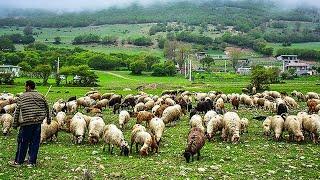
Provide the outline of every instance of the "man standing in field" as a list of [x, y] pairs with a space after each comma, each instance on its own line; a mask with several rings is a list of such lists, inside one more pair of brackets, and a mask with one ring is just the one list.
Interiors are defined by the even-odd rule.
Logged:
[[17, 150], [15, 160], [9, 162], [9, 165], [16, 167], [20, 167], [24, 163], [27, 151], [28, 150], [29, 159], [28, 160], [28, 167], [32, 167], [36, 165], [37, 156], [40, 144], [41, 124], [46, 117], [49, 125], [51, 121], [49, 114], [49, 108], [44, 96], [39, 93], [35, 90], [35, 83], [29, 79], [25, 84], [26, 92], [22, 94], [19, 98], [17, 103], [17, 107], [14, 114], [14, 119], [13, 126], [15, 129], [20, 126], [19, 132], [17, 140]]

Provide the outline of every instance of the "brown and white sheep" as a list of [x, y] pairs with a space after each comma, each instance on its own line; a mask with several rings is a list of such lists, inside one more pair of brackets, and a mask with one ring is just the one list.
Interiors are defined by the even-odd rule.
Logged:
[[240, 122], [240, 118], [237, 113], [233, 112], [227, 112], [223, 117], [223, 124], [222, 137], [224, 141], [231, 140], [231, 142], [236, 143], [240, 140], [240, 130], [241, 126]]
[[0, 124], [2, 124], [2, 132], [4, 136], [8, 135], [10, 132], [10, 130], [13, 124], [13, 116], [9, 114], [5, 113], [7, 114], [3, 114], [0, 118]]
[[204, 126], [207, 127], [208, 125], [208, 123], [210, 120], [211, 119], [218, 114], [213, 110], [208, 111], [204, 116], [203, 121]]
[[222, 131], [223, 127], [222, 120], [223, 122], [223, 117], [220, 115], [216, 115], [210, 119], [207, 126], [207, 135], [209, 140], [211, 140], [216, 133], [220, 131]]
[[41, 132], [40, 139], [40, 143], [42, 143], [49, 139], [50, 141], [53, 140], [57, 140], [58, 133], [59, 129], [59, 123], [57, 121], [53, 120], [51, 122], [48, 126], [47, 122], [47, 118], [45, 118], [42, 123], [41, 126]]
[[281, 116], [277, 115], [275, 116], [268, 116], [264, 122], [263, 123], [264, 130], [264, 134], [268, 136], [271, 132], [272, 130], [274, 133], [274, 138], [277, 142], [282, 136], [282, 134], [284, 126], [284, 120]]
[[119, 114], [119, 125], [120, 129], [123, 129], [125, 125], [126, 124], [128, 123], [130, 119], [130, 115], [126, 110], [122, 110]]
[[170, 106], [165, 109], [163, 113], [162, 117], [161, 117], [165, 124], [167, 124], [175, 121], [180, 119], [180, 117], [182, 113], [181, 106], [179, 105], [173, 105], [175, 106]]
[[139, 124], [141, 124], [144, 120], [146, 123], [146, 125], [147, 127], [150, 121], [154, 116], [151, 112], [145, 111], [141, 111], [137, 113], [137, 115], [136, 119], [137, 119], [136, 123]]
[[[104, 127], [103, 134], [103, 139], [108, 146], [109, 144], [109, 151], [112, 155], [113, 152], [113, 147], [116, 146], [120, 148], [120, 155], [125, 154], [123, 155], [128, 156], [129, 154], [129, 147], [127, 141], [126, 142], [123, 134], [121, 130], [117, 128], [114, 124], [109, 124]], [[103, 148], [105, 151], [105, 146]], [[112, 148], [110, 148], [110, 144], [111, 146]]]
[[291, 116], [286, 117], [285, 120], [284, 125], [284, 129], [288, 131], [289, 135], [289, 140], [293, 141], [294, 140], [298, 142], [305, 140], [302, 132], [301, 125], [299, 121], [297, 116], [289, 115]]
[[249, 120], [246, 118], [241, 118], [240, 123], [241, 127], [240, 125], [240, 133], [243, 134], [244, 132], [248, 132], [248, 130]]
[[152, 119], [151, 120], [149, 124], [149, 127], [152, 133], [153, 134], [154, 134], [158, 147], [160, 144], [160, 143], [165, 127], [165, 125], [162, 119], [156, 117]]
[[168, 104], [162, 104], [164, 105], [160, 105], [160, 107], [155, 111], [154, 115], [157, 117], [161, 118], [165, 109], [170, 106], [166, 105]]
[[183, 155], [185, 158], [187, 163], [191, 162], [190, 161], [190, 156], [191, 158], [192, 162], [193, 161], [193, 157], [196, 153], [197, 155], [197, 160], [201, 159], [200, 158], [200, 151], [204, 145], [205, 143], [205, 135], [203, 131], [199, 128], [195, 127], [191, 129], [188, 135], [187, 146], [183, 154]]
[[132, 153], [132, 148], [133, 144], [136, 144], [136, 151], [138, 151], [138, 146], [139, 144], [143, 146], [140, 149], [140, 155], [144, 156], [148, 155], [149, 151], [150, 148], [152, 153], [154, 149], [158, 152], [158, 147], [154, 136], [149, 133], [145, 131], [143, 131], [143, 128], [138, 130], [135, 129], [136, 126], [134, 126], [134, 127], [131, 134], [131, 143], [130, 150]]
[[73, 142], [76, 144], [81, 144], [83, 141], [85, 137], [85, 133], [87, 129], [87, 123], [83, 116], [82, 117], [81, 113], [76, 113], [71, 120], [70, 125], [70, 130], [73, 136]]
[[59, 112], [58, 112], [55, 118], [57, 121], [59, 125], [59, 129], [62, 129], [65, 123], [66, 117], [66, 113], [61, 111]]
[[318, 143], [318, 139], [320, 134], [320, 116], [316, 114], [311, 114], [313, 115], [308, 115], [303, 118], [302, 127], [303, 125], [303, 130], [304, 130], [310, 133], [311, 136], [314, 143]]
[[13, 114], [17, 106], [17, 104], [15, 103], [11, 104], [10, 104], [3, 107], [3, 108], [5, 112], [5, 113], [12, 114]]
[[134, 113], [138, 113], [140, 111], [144, 111], [146, 108], [145, 104], [141, 102], [137, 104], [136, 104], [134, 108]]
[[190, 120], [190, 126], [191, 128], [196, 127], [200, 128], [204, 133], [205, 131], [205, 129], [203, 125], [203, 121], [201, 116], [197, 114], [195, 115], [193, 115]]
[[103, 133], [103, 129], [105, 125], [104, 120], [100, 117], [92, 117], [88, 127], [88, 140], [90, 144], [96, 144], [98, 143], [100, 138], [102, 137]]

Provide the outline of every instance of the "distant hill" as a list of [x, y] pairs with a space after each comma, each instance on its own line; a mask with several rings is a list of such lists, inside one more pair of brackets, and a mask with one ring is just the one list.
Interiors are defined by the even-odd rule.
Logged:
[[213, 1], [203, 1], [198, 3], [194, 3], [189, 1], [185, 2], [168, 3], [164, 5], [153, 5], [148, 7], [144, 7], [134, 4], [126, 8], [113, 8], [92, 12], [66, 13], [60, 14], [53, 12], [41, 10], [26, 10], [10, 9], [0, 11], [0, 26], [21, 26], [30, 25], [38, 27], [82, 27], [91, 25], [114, 24], [132, 24], [139, 23], [162, 22], [181, 22], [194, 25], [209, 24], [219, 24], [227, 26], [235, 26], [237, 30], [243, 31], [247, 31], [271, 19], [280, 19], [294, 21], [320, 21], [315, 18], [318, 11], [312, 12], [307, 9], [291, 10], [281, 10], [269, 1], [260, 0], [252, 1], [247, 0], [241, 1], [211, 0]]

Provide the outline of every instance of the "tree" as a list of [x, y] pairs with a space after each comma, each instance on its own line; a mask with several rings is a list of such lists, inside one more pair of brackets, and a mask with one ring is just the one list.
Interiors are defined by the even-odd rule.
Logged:
[[256, 67], [252, 67], [251, 78], [251, 84], [259, 90], [264, 90], [267, 86], [268, 88], [269, 83], [268, 74], [266, 70], [267, 69], [262, 66], [254, 66]]
[[25, 61], [23, 61], [19, 63], [18, 66], [21, 67], [21, 71], [24, 73], [28, 74], [30, 74], [28, 73], [32, 71], [32, 67]]
[[68, 75], [69, 77], [72, 73], [72, 67], [70, 66], [63, 66], [62, 68], [61, 66], [59, 73], [60, 71], [60, 75], [63, 75], [65, 80], [65, 84], [68, 84]]
[[140, 60], [133, 62], [130, 64], [130, 70], [131, 70], [133, 74], [140, 75], [141, 75], [142, 71], [146, 70], [147, 65], [144, 61]]
[[177, 47], [176, 54], [177, 52], [177, 57], [175, 61], [179, 66], [180, 71], [181, 70], [187, 57], [190, 52], [192, 48], [193, 47], [189, 44], [185, 43], [179, 43]]
[[241, 60], [242, 54], [241, 50], [234, 48], [231, 50], [230, 51], [229, 56], [231, 60], [232, 66], [235, 72], [237, 71], [238, 61], [240, 58]]
[[160, 58], [156, 56], [153, 56], [149, 55], [145, 57], [144, 60], [144, 61], [146, 64], [147, 65], [146, 68], [147, 71], [151, 71], [152, 70], [152, 66], [155, 64], [160, 63]]
[[34, 72], [36, 75], [42, 78], [43, 78], [43, 85], [47, 85], [49, 83], [47, 82], [49, 77], [51, 74], [52, 70], [51, 66], [47, 65], [43, 64], [45, 65], [39, 65], [35, 67]]
[[57, 36], [58, 37], [54, 37], [54, 42], [52, 43], [57, 44], [61, 44], [61, 37]]
[[32, 36], [33, 34], [33, 28], [29, 25], [28, 25], [24, 28], [23, 33], [27, 36]]
[[176, 41], [165, 41], [164, 47], [163, 52], [164, 50], [164, 56], [167, 58], [175, 61], [176, 57], [176, 51], [178, 44], [178, 42]]
[[0, 51], [8, 52], [16, 50], [15, 49], [15, 47], [12, 41], [13, 40], [11, 40], [6, 37], [2, 36], [1, 38], [0, 36]]
[[154, 76], [174, 76], [176, 73], [176, 68], [173, 62], [171, 61], [167, 61], [166, 62], [155, 64], [152, 66], [153, 73], [151, 74]]
[[201, 59], [200, 62], [203, 66], [203, 68], [207, 67], [205, 68], [210, 68], [211, 64], [214, 64], [214, 59], [208, 56], [206, 56], [206, 57]]
[[101, 43], [107, 45], [116, 45], [117, 41], [118, 38], [114, 36], [105, 36], [104, 38], [103, 36]]

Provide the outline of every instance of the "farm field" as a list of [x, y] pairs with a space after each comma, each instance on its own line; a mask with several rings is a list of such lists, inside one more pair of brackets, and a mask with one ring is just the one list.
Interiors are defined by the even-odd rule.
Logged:
[[[88, 170], [94, 179], [215, 179], [320, 179], [320, 146], [313, 144], [309, 139], [302, 143], [294, 143], [284, 141], [276, 142], [269, 138], [264, 137], [262, 131], [262, 122], [252, 118], [257, 115], [272, 115], [268, 112], [255, 109], [248, 109], [242, 106], [238, 111], [240, 118], [245, 117], [249, 119], [249, 132], [241, 135], [239, 144], [224, 143], [217, 135], [214, 141], [207, 142], [201, 152], [201, 159], [187, 164], [182, 155], [186, 144], [189, 128], [189, 115], [184, 116], [173, 127], [166, 127], [160, 146], [159, 154], [151, 154], [146, 157], [142, 157], [134, 152], [127, 157], [119, 156], [120, 152], [118, 148], [114, 149], [113, 155], [103, 151], [103, 141], [96, 145], [88, 145], [87, 140], [81, 145], [74, 145], [71, 141], [71, 135], [63, 131], [59, 133], [57, 142], [49, 142], [41, 145], [36, 168], [30, 169], [24, 166], [18, 169], [11, 168], [6, 163], [15, 156], [17, 130], [13, 130], [7, 138], [0, 134], [0, 179], [83, 179], [83, 170]], [[100, 87], [95, 88], [102, 93], [111, 92], [123, 94], [138, 94], [137, 87], [144, 87], [143, 92], [160, 95], [163, 90], [170, 89], [183, 89], [198, 92], [207, 92], [211, 90], [218, 90], [228, 93], [236, 92], [241, 94], [241, 89], [251, 81], [248, 77], [222, 73], [214, 74], [202, 81], [198, 80], [193, 84], [181, 76], [171, 77], [153, 77], [148, 74], [141, 76], [135, 76], [126, 71], [114, 71], [108, 72], [98, 71]], [[284, 91], [289, 93], [294, 90], [298, 90], [304, 93], [311, 91], [320, 92], [319, 84], [320, 77], [301, 77], [294, 80], [289, 80], [282, 84], [271, 85], [271, 90]], [[71, 96], [81, 97], [92, 88], [86, 87], [53, 87], [47, 97], [51, 105], [60, 98], [66, 99]], [[16, 93], [24, 90], [23, 84], [26, 78], [17, 78], [15, 86], [0, 86], [1, 90]], [[108, 109], [102, 113], [106, 124], [113, 123], [118, 125], [118, 115], [115, 115]], [[135, 124], [135, 119], [131, 118], [124, 131], [126, 141], [130, 140], [131, 127]], [[299, 102], [299, 108], [289, 113], [294, 114], [301, 110], [305, 110], [306, 102]], [[39, 86], [38, 90], [45, 94], [49, 88], [45, 86]], [[231, 106], [228, 102], [226, 110], [231, 110]], [[54, 84], [54, 80], [50, 78], [49, 83]], [[129, 87], [131, 91], [124, 90]], [[34, 80], [41, 83], [40, 79]]]
[[274, 52], [275, 54], [277, 50], [283, 48], [301, 49], [305, 49], [320, 50], [320, 42], [308, 42], [306, 43], [292, 43], [292, 45], [291, 46], [287, 46], [287, 47], [282, 46], [282, 44], [278, 43], [269, 43], [269, 45], [267, 46], [273, 47], [275, 51]]

